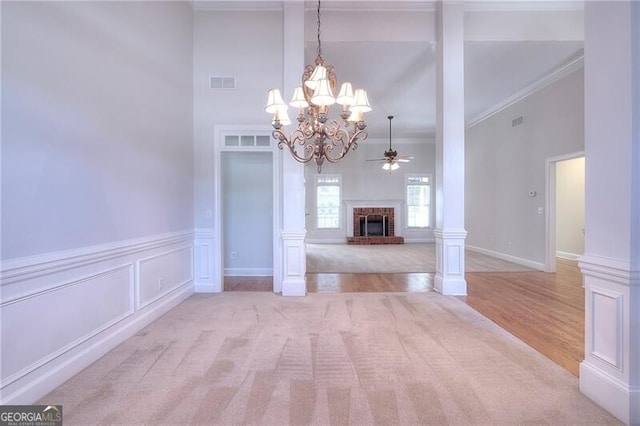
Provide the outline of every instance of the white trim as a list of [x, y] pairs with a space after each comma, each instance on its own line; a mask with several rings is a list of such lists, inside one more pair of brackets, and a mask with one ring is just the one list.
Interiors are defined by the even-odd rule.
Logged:
[[224, 276], [273, 276], [273, 268], [224, 268]]
[[[193, 281], [194, 279], [194, 271], [193, 264], [194, 254], [193, 245], [191, 244], [183, 246], [140, 259], [137, 262], [137, 277], [136, 281], [138, 284], [136, 287], [136, 309], [141, 310], [163, 298], [168, 293], [170, 293], [179, 288]], [[186, 248], [188, 250], [190, 261], [190, 271], [188, 278], [178, 283], [172, 287], [165, 289], [159, 294], [147, 300], [143, 303], [140, 302], [141, 284], [140, 275], [142, 271], [142, 266], [150, 261], [167, 255], [173, 253], [185, 250]]]
[[517, 0], [519, 1], [507, 0], [500, 1], [464, 1], [465, 12], [512, 12], [523, 11], [527, 12], [544, 11], [584, 11], [584, 2], [575, 0], [531, 1]]
[[125, 270], [129, 270], [129, 285], [130, 293], [128, 310], [86, 334], [77, 338], [73, 341], [24, 367], [10, 376], [0, 380], [0, 389], [2, 389], [34, 371], [78, 346], [118, 323], [133, 314], [135, 310], [133, 300], [131, 293], [134, 287], [133, 266], [132, 262], [127, 264], [121, 265], [70, 281], [55, 285], [45, 290], [35, 292], [8, 300], [3, 302], [0, 307], [4, 307], [8, 305], [19, 303], [23, 301], [57, 291], [63, 290], [70, 287], [86, 283], [91, 280], [97, 278], [113, 273], [117, 271]]
[[513, 263], [539, 270], [541, 271], [544, 270], [544, 265], [543, 263], [521, 258], [514, 256], [470, 245], [466, 245], [466, 249], [475, 252], [483, 254], [490, 256]]
[[579, 266], [582, 272], [586, 276], [590, 276], [630, 287], [640, 287], [640, 270], [631, 270], [632, 266], [631, 261], [603, 257], [595, 255], [584, 254], [580, 259]]
[[577, 261], [580, 259], [581, 255], [568, 252], [561, 251], [557, 250], [559, 251], [556, 251], [556, 257], [564, 259], [573, 261]]
[[347, 244], [347, 240], [345, 236], [340, 238], [325, 238], [327, 239], [319, 238], [306, 238], [305, 243], [314, 244]]
[[584, 157], [584, 151], [577, 151], [579, 152], [570, 153], [552, 157], [545, 159], [545, 203], [546, 207], [545, 212], [545, 258], [543, 271], [550, 273], [556, 272], [556, 258], [557, 254], [556, 245], [556, 166], [557, 162], [569, 160]]
[[[559, 0], [549, 1], [527, 1], [521, 0], [517, 1], [509, 0], [495, 1], [483, 2], [464, 1], [464, 12], [496, 12], [523, 11], [527, 12], [538, 11], [581, 11], [585, 9], [582, 1]], [[333, 11], [344, 12], [348, 11], [367, 12], [435, 12], [438, 3], [434, 1], [409, 1], [351, 0], [347, 1], [341, 0], [326, 3], [323, 7], [323, 11]], [[195, 0], [192, 4], [193, 10], [208, 11], [283, 11], [283, 1], [263, 0], [219, 0], [211, 1]], [[315, 10], [313, 5], [305, 6], [306, 11]]]
[[[1, 378], [2, 400], [0, 404], [30, 404], [64, 382], [142, 328], [188, 297], [193, 293], [193, 231], [178, 233], [172, 233], [81, 248], [16, 259], [3, 263], [3, 308], [10, 305], [19, 315], [24, 306], [28, 306], [29, 300], [81, 285], [91, 286], [93, 279], [103, 280], [111, 274], [123, 275], [120, 290], [115, 296], [127, 299], [123, 306], [89, 330], [78, 328], [60, 348], [52, 347], [27, 364], [16, 365], [16, 371], [9, 376]], [[166, 282], [171, 288], [166, 288], [143, 305], [139, 307], [140, 281], [140, 266], [145, 260], [156, 259], [164, 255], [186, 250], [187, 256], [180, 258], [176, 266], [189, 276], [172, 276], [176, 281]], [[170, 275], [174, 266], [160, 261], [159, 265]], [[82, 304], [84, 300], [76, 300], [75, 303]]]
[[611, 375], [593, 366], [587, 361], [582, 361], [580, 364], [579, 379], [579, 390], [589, 398], [626, 424], [630, 424], [631, 417], [634, 410], [631, 408], [640, 406], [640, 386], [629, 386], [625, 383]]
[[62, 363], [47, 370], [40, 376], [30, 380], [19, 388], [8, 395], [3, 389], [1, 405], [32, 404], [47, 393], [59, 386], [90, 365], [140, 330], [189, 297], [193, 294], [193, 289], [190, 285], [186, 285], [181, 289], [175, 292], [160, 303], [134, 316], [129, 321], [122, 321], [106, 330], [100, 335], [96, 335], [97, 340], [66, 359]]
[[[282, 272], [278, 265], [279, 257], [275, 254], [280, 252], [281, 242], [279, 232], [282, 215], [280, 204], [281, 200], [282, 174], [280, 165], [281, 155], [277, 145], [272, 138], [272, 127], [263, 125], [215, 125], [213, 131], [213, 148], [214, 192], [213, 196], [214, 202], [213, 216], [214, 224], [211, 238], [215, 238], [213, 245], [213, 276], [209, 281], [197, 283], [195, 289], [199, 292], [224, 292], [223, 280], [225, 274], [223, 256], [224, 237], [223, 233], [222, 184], [221, 166], [222, 160], [222, 152], [236, 151], [249, 152], [268, 152], [272, 154], [273, 192], [273, 261], [272, 274], [274, 278], [273, 292], [279, 292]], [[224, 145], [224, 137], [231, 133], [237, 134], [269, 136], [271, 143], [269, 147], [228, 147]]]
[[530, 96], [555, 82], [584, 67], [584, 51], [581, 50], [580, 52], [563, 64], [535, 82], [518, 91], [495, 105], [480, 113], [466, 123], [466, 130], [476, 125], [522, 100]]
[[103, 261], [165, 246], [193, 239], [193, 231], [183, 231], [181, 232], [169, 233], [84, 247], [76, 249], [47, 253], [38, 255], [7, 260], [1, 263], [0, 280], [2, 286], [68, 269], [75, 268], [97, 262]]

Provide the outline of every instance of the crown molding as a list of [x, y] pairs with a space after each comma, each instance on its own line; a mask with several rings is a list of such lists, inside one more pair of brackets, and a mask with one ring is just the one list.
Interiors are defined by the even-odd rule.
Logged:
[[579, 53], [557, 68], [553, 70], [535, 82], [529, 85], [507, 98], [477, 115], [467, 122], [466, 128], [468, 129], [474, 126], [498, 113], [520, 101], [528, 97], [555, 82], [576, 71], [584, 67], [584, 51], [581, 49]]
[[[584, 0], [499, 0], [495, 1], [473, 0], [467, 0], [463, 2], [465, 12], [496, 12], [523, 11], [527, 12], [538, 11], [584, 11]], [[338, 1], [324, 0], [322, 8], [326, 11], [385, 12], [397, 11], [404, 12], [432, 12], [437, 10], [437, 0], [407, 0], [397, 1], [375, 0], [360, 0]], [[306, 10], [315, 10], [316, 6], [315, 1], [296, 0], [279, 1], [269, 0], [193, 0], [192, 4], [193, 10], [214, 11], [283, 11], [283, 3], [304, 3]]]
[[498, 12], [521, 11], [529, 12], [542, 11], [584, 11], [584, 0], [547, 0], [543, 1], [519, 0], [504, 0], [494, 1], [472, 0], [466, 0], [464, 6], [465, 12]]

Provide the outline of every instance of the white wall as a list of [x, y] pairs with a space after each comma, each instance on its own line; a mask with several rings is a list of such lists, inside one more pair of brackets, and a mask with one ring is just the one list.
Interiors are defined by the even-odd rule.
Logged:
[[[468, 129], [466, 133], [465, 225], [468, 232], [467, 245], [543, 267], [545, 252], [545, 215], [539, 213], [539, 208], [545, 209], [545, 159], [565, 154], [582, 151], [584, 147], [584, 116], [583, 71], [580, 69]], [[523, 116], [523, 124], [512, 128], [512, 119]], [[529, 191], [536, 191], [536, 197], [528, 197]]]
[[584, 157], [556, 162], [556, 252], [559, 257], [575, 260], [584, 253], [584, 245], [585, 167], [585, 161]]
[[[369, 139], [358, 145], [357, 150], [351, 152], [340, 162], [333, 164], [325, 162], [322, 169], [322, 174], [340, 174], [342, 179], [343, 216], [340, 230], [317, 230], [315, 213], [316, 197], [315, 186], [317, 171], [315, 163], [310, 163], [305, 166], [306, 206], [306, 225], [308, 241], [320, 243], [346, 243], [347, 234], [346, 223], [346, 207], [343, 202], [347, 200], [368, 201], [402, 201], [403, 211], [397, 214], [405, 214], [406, 195], [405, 190], [405, 174], [428, 174], [435, 180], [435, 145], [433, 140], [396, 140], [392, 142], [393, 149], [397, 151], [399, 156], [415, 156], [409, 163], [401, 163], [398, 170], [392, 172], [381, 170], [381, 163], [366, 161], [370, 159], [383, 158], [384, 151], [388, 149], [388, 140]], [[433, 229], [418, 230], [402, 228], [402, 234], [407, 242], [433, 241]], [[432, 207], [435, 199], [432, 192]], [[406, 225], [406, 220], [401, 221]]]
[[[268, 89], [282, 86], [282, 11], [215, 11], [195, 10], [193, 25], [193, 76], [195, 167], [195, 218], [196, 228], [213, 228], [214, 190], [213, 151], [214, 125], [269, 125], [271, 117], [264, 110]], [[232, 90], [214, 90], [209, 87], [209, 76], [236, 76], [237, 86]]]
[[189, 2], [2, 2], [2, 265], [1, 272], [2, 404], [31, 404], [193, 292], [193, 160], [192, 137], [192, 12]]
[[153, 6], [145, 3], [77, 2], [2, 2], [2, 89], [2, 230], [3, 260], [192, 228], [193, 190], [191, 135], [192, 99], [190, 88], [191, 57], [190, 40], [191, 15], [184, 4], [174, 3]]

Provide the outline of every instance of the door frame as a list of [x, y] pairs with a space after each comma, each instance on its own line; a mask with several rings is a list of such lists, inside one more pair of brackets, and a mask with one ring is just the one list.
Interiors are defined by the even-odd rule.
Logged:
[[[214, 204], [213, 213], [215, 241], [213, 248], [214, 283], [214, 292], [224, 292], [224, 242], [222, 200], [222, 175], [221, 171], [222, 159], [222, 152], [270, 152], [272, 156], [273, 213], [272, 217], [273, 237], [273, 293], [281, 293], [282, 271], [282, 262], [279, 262], [282, 242], [280, 236], [282, 210], [280, 193], [281, 183], [281, 154], [272, 136], [273, 128], [265, 126], [219, 125], [214, 126], [213, 171], [214, 192], [213, 197]], [[263, 136], [268, 136], [271, 144], [267, 147], [230, 147], [224, 146], [224, 140], [226, 135]]]
[[553, 273], [556, 271], [556, 182], [556, 166], [558, 162], [579, 158], [585, 156], [584, 151], [579, 151], [558, 156], [550, 157], [545, 160], [545, 190], [546, 198], [545, 203], [547, 207], [545, 215], [545, 255], [544, 272]]

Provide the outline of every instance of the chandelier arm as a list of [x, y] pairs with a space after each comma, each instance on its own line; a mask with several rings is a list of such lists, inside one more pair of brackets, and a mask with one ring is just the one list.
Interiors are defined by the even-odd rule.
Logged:
[[[314, 158], [314, 147], [311, 145], [305, 142], [313, 136], [313, 134], [307, 135], [301, 129], [297, 129], [292, 132], [290, 138], [287, 138], [283, 131], [277, 129], [272, 132], [273, 138], [278, 140], [278, 147], [282, 150], [286, 146], [295, 160], [301, 163], [306, 163], [310, 161]], [[304, 150], [307, 155], [302, 156], [298, 154], [298, 150], [296, 149], [296, 145], [304, 146]]]
[[[328, 131], [328, 136], [332, 143], [326, 146], [324, 151], [326, 160], [331, 163], [336, 163], [346, 156], [349, 152], [358, 148], [358, 142], [362, 142], [367, 139], [368, 135], [364, 130], [356, 130], [351, 136], [345, 128], [336, 128], [329, 133]], [[334, 150], [334, 148], [339, 148], [339, 154], [334, 156], [330, 155]]]

